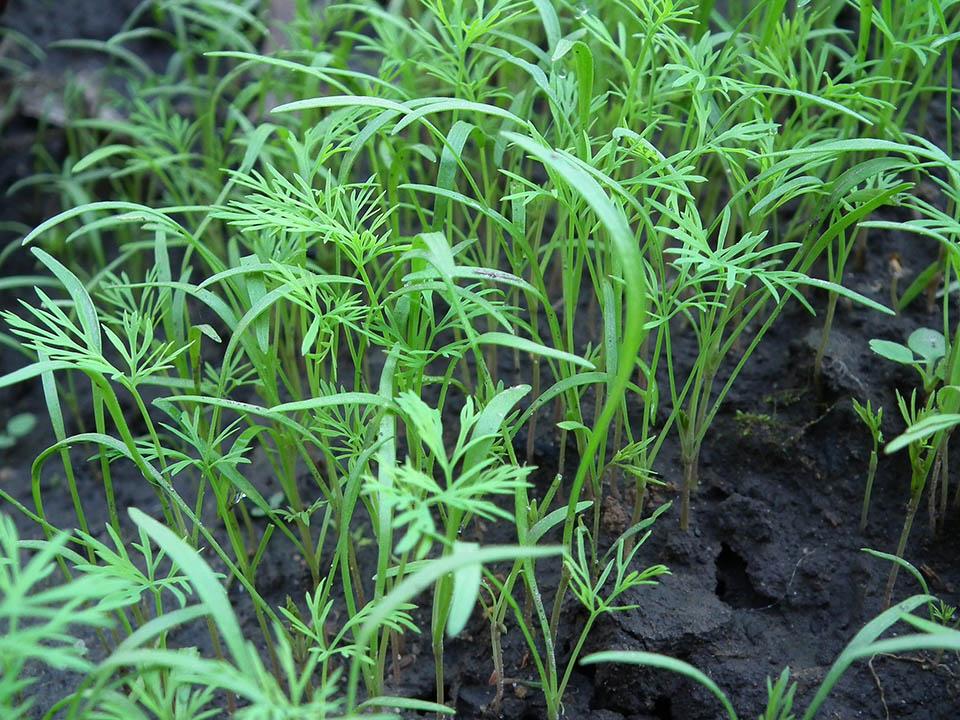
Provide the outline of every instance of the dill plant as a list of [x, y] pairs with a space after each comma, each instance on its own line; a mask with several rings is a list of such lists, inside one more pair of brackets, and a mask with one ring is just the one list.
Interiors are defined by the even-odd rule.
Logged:
[[[24, 235], [44, 280], [16, 279], [7, 288], [36, 285], [36, 300], [4, 315], [12, 342], [31, 360], [0, 379], [0, 387], [39, 379], [56, 441], [32, 466], [32, 510], [0, 491], [56, 544], [64, 541], [44, 509], [46, 463], [60, 459], [74, 515], [71, 553], [59, 553], [63, 571], [135, 567], [119, 540], [135, 526], [141, 555], [157, 569], [156, 545], [177, 566], [147, 606], [118, 615], [118, 635], [104, 638], [108, 658], [63, 705], [78, 717], [111, 717], [164, 706], [176, 690], [197, 717], [225, 710], [243, 717], [351, 717], [370, 710], [450, 712], [444, 692], [444, 644], [467, 626], [480, 597], [486, 602], [499, 698], [506, 669], [500, 640], [510, 616], [531, 655], [550, 719], [561, 716], [563, 695], [598, 617], [627, 610], [624, 592], [656, 583], [666, 567], [637, 568], [645, 539], [668, 507], [648, 508], [648, 485], [658, 480], [660, 450], [671, 436], [681, 444], [679, 523], [690, 526], [702, 446], [737, 377], [789, 302], [814, 310], [813, 292], [827, 292], [824, 343], [841, 297], [887, 313], [882, 304], [842, 286], [847, 261], [866, 235], [904, 229], [955, 247], [955, 164], [948, 152], [902, 127], [913, 108], [953, 94], [949, 84], [955, 29], [948, 4], [861, 5], [858, 37], [837, 27], [845, 3], [733, 3], [724, 16], [709, 2], [409, 1], [337, 3], [321, 11], [304, 0], [280, 41], [257, 3], [212, 0], [144, 1], [120, 34], [106, 43], [70, 42], [70, 48], [107, 55], [123, 90], [112, 97], [118, 119], [88, 118], [70, 104], [66, 158], [11, 190], [38, 187], [58, 198], [64, 211]], [[391, 662], [422, 623], [428, 625], [437, 686], [436, 702], [389, 696]], [[303, 558], [312, 584], [305, 596], [275, 608], [257, 589], [258, 574], [272, 553], [292, 550]], [[115, 550], [96, 540], [71, 447], [93, 447]], [[130, 464], [156, 494], [164, 522], [117, 507], [117, 464]], [[244, 636], [219, 579], [198, 552], [212, 553], [255, 611], [263, 657]], [[602, 533], [603, 498], [624, 476], [634, 481], [632, 522], [614, 539]], [[559, 476], [544, 494], [532, 488], [534, 440], [559, 429]], [[165, 648], [167, 632], [205, 622], [216, 659]], [[171, 60], [157, 73], [126, 46], [148, 36], [170, 44]], [[567, 655], [561, 617], [571, 593], [588, 615]], [[788, 716], [793, 692], [786, 674], [769, 686], [772, 718]], [[472, 539], [481, 521], [499, 525], [507, 545], [482, 546]], [[928, 180], [950, 199], [948, 210], [919, 199], [913, 189]], [[280, 490], [273, 497], [248, 469], [262, 458]], [[919, 219], [894, 223], [874, 216], [887, 205], [914, 210]], [[558, 588], [544, 586], [549, 563], [561, 573]], [[348, 620], [329, 632], [334, 607], [345, 609]], [[953, 249], [945, 251], [947, 280], [955, 275]], [[650, 656], [592, 658], [652, 662]], [[356, 538], [373, 543], [372, 561]], [[140, 26], [151, 13], [159, 30]]]

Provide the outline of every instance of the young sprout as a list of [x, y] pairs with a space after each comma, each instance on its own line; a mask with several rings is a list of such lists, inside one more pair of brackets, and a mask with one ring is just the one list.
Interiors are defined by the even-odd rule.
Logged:
[[890, 341], [876, 339], [870, 340], [870, 347], [873, 352], [888, 360], [914, 368], [921, 377], [925, 395], [929, 395], [937, 384], [943, 380], [943, 369], [940, 362], [946, 356], [946, 342], [943, 334], [933, 329], [919, 328], [910, 335], [906, 345]]
[[870, 501], [877, 467], [879, 448], [883, 442], [882, 425], [883, 408], [879, 407], [873, 412], [869, 399], [864, 407], [853, 397], [852, 402], [855, 411], [869, 431], [872, 439], [872, 446], [867, 475], [860, 521], [860, 531], [864, 530], [867, 524]]
[[[949, 347], [944, 335], [935, 330], [921, 328], [909, 335], [907, 347], [898, 343], [880, 340], [870, 341], [871, 349], [885, 358], [914, 368], [921, 377], [925, 399], [922, 408], [917, 405], [916, 390], [911, 394], [909, 406], [903, 396], [897, 393], [898, 406], [907, 426], [907, 431], [888, 445], [885, 451], [890, 452], [907, 447], [911, 468], [910, 498], [905, 521], [895, 555], [902, 558], [922, 494], [932, 473], [934, 486], [931, 492], [930, 502], [931, 528], [936, 526], [936, 482], [942, 482], [941, 491], [945, 506], [947, 467], [947, 451], [950, 433], [955, 425], [956, 414], [960, 407], [960, 395], [951, 384], [937, 388], [945, 382], [954, 383], [960, 376], [960, 350], [955, 339]], [[894, 564], [884, 592], [884, 601], [887, 606], [892, 596], [899, 566]]]
[[[632, 589], [659, 584], [658, 578], [671, 573], [666, 566], [659, 564], [640, 570], [631, 568], [639, 550], [652, 533], [648, 530], [634, 540], [652, 522], [646, 522], [621, 535], [601, 560], [603, 570], [595, 577], [594, 564], [586, 549], [584, 540], [590, 533], [582, 523], [577, 530], [575, 552], [565, 558], [565, 563], [570, 573], [572, 592], [588, 612], [588, 617], [579, 633], [562, 678], [556, 690], [556, 703], [560, 702], [580, 654], [594, 624], [601, 615], [637, 609], [638, 605], [624, 602], [620, 599]], [[670, 505], [664, 505], [654, 513], [653, 520], [668, 509]]]
[[[911, 469], [910, 496], [906, 515], [895, 554], [899, 558], [903, 557], [915, 517], [919, 508], [921, 498], [937, 454], [937, 444], [928, 438], [922, 438], [909, 444], [908, 451]], [[930, 413], [929, 407], [917, 408], [916, 391], [911, 394], [909, 405], [903, 396], [897, 393], [898, 406], [902, 415], [908, 426], [914, 425], [924, 420]], [[884, 592], [883, 606], [888, 607], [891, 600], [899, 568], [898, 564], [893, 565]]]

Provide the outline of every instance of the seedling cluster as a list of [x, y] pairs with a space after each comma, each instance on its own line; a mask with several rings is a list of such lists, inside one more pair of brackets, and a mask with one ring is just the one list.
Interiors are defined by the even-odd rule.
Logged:
[[[417, 711], [452, 715], [444, 649], [468, 627], [487, 629], [498, 708], [518, 659], [504, 656], [504, 634], [520, 635], [529, 665], [521, 683], [542, 695], [548, 720], [564, 715], [563, 694], [581, 661], [643, 664], [673, 670], [704, 684], [737, 717], [723, 691], [689, 664], [645, 652], [583, 653], [601, 616], [629, 611], [670, 570], [644, 561], [644, 541], [666, 523], [695, 527], [701, 455], [716, 418], [754, 353], [788, 308], [823, 311], [823, 335], [812, 365], [818, 379], [834, 319], [845, 307], [891, 316], [926, 297], [941, 308], [942, 327], [869, 343], [877, 355], [917, 370], [918, 386], [885, 408], [854, 399], [873, 444], [860, 525], [866, 527], [887, 422], [901, 413], [906, 430], [884, 448], [909, 452], [908, 510], [885, 596], [890, 603], [912, 523], [925, 496], [935, 531], [957, 507], [949, 492], [948, 443], [960, 416], [960, 338], [951, 304], [960, 278], [960, 163], [954, 159], [954, 58], [960, 33], [958, 2], [728, 2], [722, 10], [709, 0], [406, 0], [321, 3], [297, 0], [295, 20], [278, 28], [258, 0], [145, 0], [115, 38], [60, 45], [110, 58], [109, 112], [91, 113], [71, 87], [66, 91], [65, 159], [40, 152], [41, 171], [8, 190], [41, 189], [63, 210], [17, 237], [0, 255], [2, 264], [27, 256], [37, 272], [0, 279], [25, 299], [4, 311], [0, 341], [24, 357], [0, 383], [41, 385], [53, 441], [32, 463], [30, 503], [0, 485], [5, 510], [30, 518], [45, 540], [21, 540], [11, 519], [0, 521], [0, 704], [5, 718], [30, 716], [29, 662], [82, 673], [81, 683], [44, 718], [384, 718]], [[854, 637], [800, 717], [812, 719], [849, 664], [882, 652], [960, 648], [954, 614], [925, 591], [888, 609]], [[859, 292], [846, 283], [850, 267], [868, 262], [876, 239], [899, 233], [940, 248], [940, 256], [909, 285]], [[429, 701], [393, 694], [407, 638], [420, 632], [432, 654], [437, 696]], [[291, 553], [302, 560], [309, 589], [279, 605], [262, 590], [264, 563]], [[787, 670], [768, 686], [767, 720], [794, 718], [799, 700]], [[16, 81], [42, 53], [26, 37], [6, 33], [23, 58], [0, 65]], [[51, 519], [43, 505], [52, 493], [69, 493], [74, 517]], [[3, 448], [21, 441], [33, 424], [18, 414], [0, 435]], [[153, 493], [152, 511], [123, 507], [132, 482]], [[146, 40], [170, 48], [160, 70], [137, 55]], [[946, 109], [941, 138], [926, 124], [933, 108]], [[244, 633], [235, 607], [249, 608], [259, 630]], [[680, 467], [667, 467], [661, 452], [669, 442], [679, 447]], [[915, 632], [885, 641], [880, 634], [901, 621]], [[189, 650], [178, 639], [185, 630], [210, 636]], [[583, 619], [571, 633], [562, 620], [573, 604]], [[86, 654], [73, 638], [86, 631], [99, 649]]]

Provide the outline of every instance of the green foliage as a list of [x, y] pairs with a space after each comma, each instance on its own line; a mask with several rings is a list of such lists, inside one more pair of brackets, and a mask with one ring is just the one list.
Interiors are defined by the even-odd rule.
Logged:
[[131, 586], [122, 578], [86, 574], [61, 585], [50, 586], [47, 582], [56, 571], [56, 559], [69, 540], [68, 535], [59, 535], [28, 554], [11, 518], [0, 514], [0, 621], [4, 630], [0, 638], [0, 706], [6, 718], [26, 718], [34, 703], [29, 698], [29, 689], [34, 681], [23, 674], [29, 661], [40, 661], [55, 669], [89, 673], [95, 666], [86, 656], [88, 648], [76, 637], [82, 629], [102, 629], [112, 626], [111, 612], [130, 603]]
[[[900, 310], [942, 277], [944, 327], [913, 332], [905, 344], [874, 340], [876, 353], [917, 369], [924, 395], [900, 402], [909, 429], [886, 448], [910, 447], [912, 512], [931, 476], [945, 512], [948, 435], [960, 416], [960, 346], [949, 313], [950, 289], [960, 275], [959, 178], [950, 116], [944, 148], [927, 139], [924, 123], [933, 102], [953, 108], [952, 67], [960, 25], [956, 2], [874, 3], [677, 2], [502, 0], [297, 3], [294, 22], [275, 29], [257, 0], [147, 0], [114, 39], [62, 44], [109, 61], [108, 111], [91, 117], [74, 92], [65, 99], [67, 157], [62, 165], [38, 151], [39, 172], [9, 190], [46, 192], [61, 211], [22, 236], [39, 274], [0, 280], [0, 291], [35, 288], [36, 298], [5, 314], [3, 341], [28, 359], [0, 379], [0, 387], [39, 380], [55, 440], [32, 464], [32, 510], [3, 495], [46, 533], [44, 579], [56, 561], [70, 579], [50, 601], [73, 609], [76, 623], [101, 629], [107, 660], [95, 667], [70, 654], [63, 626], [49, 626], [59, 648], [49, 658], [85, 673], [84, 688], [62, 700], [80, 718], [346, 718], [369, 710], [450, 712], [444, 696], [444, 645], [477, 622], [488, 621], [500, 699], [505, 671], [500, 639], [510, 626], [522, 635], [551, 720], [561, 715], [563, 696], [593, 626], [604, 613], [628, 611], [668, 569], [640, 566], [643, 543], [670, 503], [650, 508], [647, 490], [664, 470], [659, 453], [671, 437], [680, 445], [680, 525], [691, 524], [702, 448], [728, 394], [768, 331], [792, 303], [810, 312], [827, 302], [818, 371], [840, 299], [891, 314], [880, 300], [843, 286], [847, 267], [877, 234], [902, 231], [941, 245], [942, 256], [903, 292], [891, 286], [891, 306]], [[435, 703], [384, 695], [391, 661], [427, 616], [438, 691]], [[311, 581], [307, 592], [278, 608], [258, 591], [263, 568], [278, 553], [297, 553]], [[90, 448], [107, 509], [104, 535], [77, 480], [78, 447]], [[605, 501], [623, 478], [634, 484], [634, 504], [623, 534], [604, 531]], [[120, 480], [148, 483], [163, 521], [117, 507]], [[547, 489], [533, 461], [539, 435], [560, 430], [557, 476]], [[169, 632], [206, 623], [212, 655], [166, 647]], [[786, 671], [769, 688], [768, 720], [790, 719], [795, 688]], [[60, 460], [74, 518], [48, 518], [54, 458]], [[861, 523], [866, 523], [883, 417], [855, 404], [874, 441]], [[16, 54], [0, 58], [0, 71], [21, 76], [39, 51], [12, 34]], [[242, 633], [226, 585], [254, 610], [260, 654]], [[571, 593], [588, 615], [569, 647], [559, 621]], [[133, 50], [144, 38], [170, 46], [170, 61], [154, 71]], [[85, 593], [91, 578], [128, 604], [101, 606]], [[10, 655], [10, 708], [17, 707], [23, 657]], [[682, 662], [639, 655], [630, 658], [707, 680]], [[33, 429], [18, 415], [0, 438], [0, 446], [20, 440]], [[505, 545], [485, 545], [485, 531], [495, 524]], [[859, 12], [856, 34], [843, 25], [847, 7]], [[52, 523], [75, 525], [68, 545]], [[541, 586], [559, 573], [556, 593]]]

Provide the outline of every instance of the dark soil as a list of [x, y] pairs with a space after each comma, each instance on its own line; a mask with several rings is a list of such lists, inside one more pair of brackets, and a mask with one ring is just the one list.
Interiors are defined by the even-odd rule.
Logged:
[[[728, 692], [742, 718], [756, 718], [765, 708], [765, 679], [788, 665], [799, 686], [797, 707], [802, 711], [833, 661], [856, 632], [879, 611], [888, 565], [861, 552], [864, 546], [892, 553], [903, 522], [910, 474], [903, 454], [881, 458], [867, 532], [859, 533], [858, 520], [870, 445], [869, 435], [851, 408], [850, 397], [883, 404], [888, 439], [900, 430], [893, 389], [909, 390], [915, 383], [910, 374], [870, 353], [870, 338], [903, 339], [916, 327], [941, 325], [921, 300], [895, 319], [840, 303], [819, 389], [811, 379], [821, 320], [794, 309], [783, 316], [746, 367], [705, 443], [690, 533], [679, 532], [675, 509], [663, 516], [638, 558], [642, 564], [666, 563], [673, 575], [627, 599], [640, 607], [605, 618], [591, 636], [586, 650], [619, 649], [657, 651], [692, 662]], [[843, 678], [818, 718], [950, 720], [960, 717], [960, 662], [949, 656], [937, 665], [930, 656], [880, 657], [854, 666]], [[665, 672], [611, 665], [579, 668], [564, 699], [567, 717], [600, 720], [715, 720], [722, 712], [714, 698], [698, 686]], [[468, 630], [448, 647], [447, 693], [465, 720], [494, 716], [489, 631], [478, 612]], [[924, 571], [933, 591], [952, 604], [960, 604], [960, 524], [954, 511], [940, 536], [931, 535], [923, 509], [915, 525], [905, 558]], [[882, 301], [888, 297], [889, 263], [895, 254], [906, 268], [902, 288], [935, 256], [936, 247], [914, 238], [872, 235], [865, 268], [847, 275], [851, 288]], [[534, 679], [519, 633], [509, 622], [504, 640], [506, 673], [512, 679], [498, 717], [533, 720], [544, 716], [539, 691], [523, 684]], [[299, 560], [276, 541], [262, 573], [260, 590], [276, 605], [309, 591], [309, 575]], [[28, 152], [38, 125], [33, 118], [15, 118], [0, 141], [0, 190], [36, 170]], [[30, 466], [35, 455], [54, 441], [45, 429], [0, 458], [0, 483], [30, 507]], [[87, 0], [62, 4], [77, 16], [68, 35], [106, 38], [134, 4]], [[428, 699], [434, 695], [429, 638], [409, 637], [396, 690]], [[39, 383], [0, 390], [0, 424], [17, 411], [44, 414]], [[50, 39], [50, 14], [35, 12], [37, 3], [12, 0], [7, 19], [41, 41]], [[36, 668], [39, 682], [31, 689], [38, 710], [45, 710], [75, 686], [76, 678]], [[0, 221], [36, 222], [49, 212], [40, 197], [5, 198], [0, 191]], [[657, 469], [667, 486], [651, 498], [655, 505], [675, 498], [680, 481], [679, 448], [667, 441]], [[47, 513], [55, 524], [74, 524], [69, 496], [56, 490], [56, 472], [52, 464], [45, 484]], [[122, 504], [158, 511], [150, 488], [131, 474], [117, 485]], [[546, 433], [537, 439], [535, 461], [545, 482], [557, 470], [557, 437]], [[572, 633], [582, 624], [583, 615], [572, 600], [561, 625]], [[0, 374], [23, 363], [17, 352], [0, 349]], [[79, 479], [84, 492], [95, 498], [100, 482], [88, 463], [88, 475]], [[252, 638], [260, 631], [238, 592], [238, 610]], [[6, 275], [31, 270], [21, 253], [0, 269]], [[920, 591], [910, 576], [900, 573], [896, 598]], [[606, 502], [607, 521], [630, 511], [626, 497], [623, 507]], [[91, 500], [91, 526], [103, 527], [104, 510]], [[23, 535], [37, 535], [30, 522], [14, 513]], [[268, 469], [252, 466], [250, 478], [268, 477]], [[56, 153], [56, 131], [44, 137]]]

